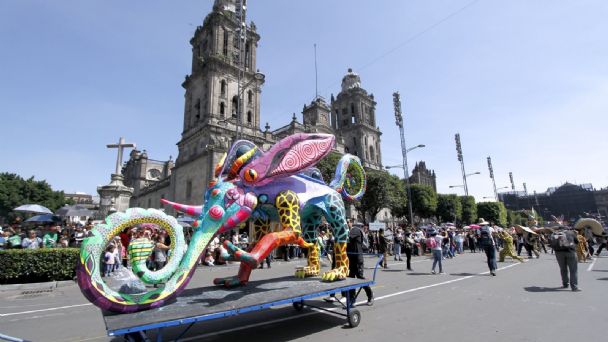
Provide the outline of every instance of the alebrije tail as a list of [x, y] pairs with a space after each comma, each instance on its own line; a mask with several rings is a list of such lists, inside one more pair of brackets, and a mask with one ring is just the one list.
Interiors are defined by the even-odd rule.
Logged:
[[[346, 154], [339, 160], [334, 177], [331, 182], [330, 185], [333, 189], [340, 193], [344, 199], [351, 201], [360, 200], [364, 194], [366, 189], [366, 174], [359, 158], [350, 154]], [[350, 166], [352, 172], [347, 172]], [[348, 189], [349, 189], [355, 193], [351, 194]]]

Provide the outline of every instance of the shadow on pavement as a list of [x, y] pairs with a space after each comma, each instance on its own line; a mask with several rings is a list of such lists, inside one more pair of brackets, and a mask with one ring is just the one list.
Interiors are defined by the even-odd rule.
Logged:
[[569, 289], [564, 289], [560, 287], [553, 288], [551, 287], [544, 287], [532, 286], [530, 287], [524, 287], [524, 291], [525, 290], [528, 292], [553, 292], [566, 291]]
[[401, 269], [382, 269], [382, 272], [405, 272], [405, 270]]
[[479, 274], [464, 272], [460, 273], [450, 273], [450, 275], [457, 276], [479, 276]]
[[604, 280], [604, 281], [608, 280], [608, 277], [604, 278], [599, 278], [596, 280]]

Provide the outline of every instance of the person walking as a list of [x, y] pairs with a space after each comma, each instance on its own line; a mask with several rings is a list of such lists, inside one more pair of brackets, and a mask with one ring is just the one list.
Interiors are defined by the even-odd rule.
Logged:
[[444, 274], [442, 266], [442, 244], [443, 236], [439, 236], [436, 230], [432, 228], [429, 232], [430, 237], [426, 241], [427, 247], [431, 249], [433, 260], [432, 268], [431, 273], [436, 274], [435, 268], [438, 263], [439, 267], [439, 274]]
[[504, 262], [506, 257], [508, 256], [523, 263], [524, 259], [516, 254], [512, 235], [505, 229], [497, 234], [503, 239], [503, 248], [499, 254], [499, 262]]
[[398, 228], [395, 233], [393, 237], [393, 246], [394, 260], [397, 261], [402, 261], [401, 254], [401, 249], [403, 241], [403, 233], [401, 228]]
[[412, 253], [415, 243], [414, 239], [411, 236], [411, 232], [407, 230], [404, 234], [404, 252], [406, 255], [406, 260], [407, 270], [412, 271], [414, 270], [411, 267], [411, 261]]
[[[350, 228], [348, 241], [346, 249], [349, 262], [349, 273], [348, 277], [352, 278], [365, 279], [364, 274], [363, 242], [364, 238], [364, 232], [357, 226], [353, 226], [349, 219], [348, 224]], [[362, 287], [366, 294], [367, 298], [367, 304], [371, 306], [374, 302], [374, 298], [372, 290], [369, 286]], [[344, 298], [347, 294], [352, 307], [354, 306], [356, 294], [356, 289], [351, 289], [347, 293], [343, 292], [342, 295]]]
[[577, 271], [578, 264], [576, 251], [576, 247], [579, 242], [576, 233], [567, 226], [560, 226], [558, 230], [551, 235], [550, 243], [555, 253], [560, 270], [562, 282], [562, 288], [566, 289], [570, 285], [572, 291], [576, 292], [581, 291], [578, 285], [578, 276]]
[[388, 267], [387, 263], [388, 253], [388, 241], [386, 237], [384, 235], [384, 229], [380, 228], [378, 232], [378, 250], [379, 254], [383, 254], [383, 268], [387, 269]]
[[478, 242], [480, 246], [484, 251], [486, 255], [488, 267], [489, 267], [491, 276], [496, 276], [496, 271], [497, 267], [496, 260], [496, 243], [493, 236], [494, 230], [489, 223], [482, 218], [479, 218], [478, 225], [482, 227], [480, 227], [480, 232]]

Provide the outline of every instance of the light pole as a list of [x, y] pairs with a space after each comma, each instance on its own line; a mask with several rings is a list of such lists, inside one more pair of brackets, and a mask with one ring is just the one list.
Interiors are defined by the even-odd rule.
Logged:
[[464, 178], [464, 183], [460, 185], [450, 185], [449, 188], [460, 188], [460, 187], [464, 188], [465, 194], [467, 197], [468, 195], [468, 191], [466, 182], [466, 178], [473, 175], [477, 175], [481, 173], [479, 172], [472, 172], [474, 173], [464, 174], [463, 180]]
[[489, 175], [492, 180], [495, 198], [497, 202], [498, 200], [498, 195], [497, 191], [496, 186], [493, 169], [491, 158], [489, 155], [487, 158], [488, 167], [489, 171]]
[[465, 195], [468, 196], [468, 189], [465, 169], [461, 143], [460, 134], [456, 132], [455, 136], [455, 140], [457, 153], [457, 158], [461, 165], [461, 169], [463, 180]]
[[403, 166], [408, 198], [409, 218], [409, 223], [412, 227], [414, 226], [412, 205], [411, 190], [409, 180], [409, 174], [407, 162], [407, 155], [408, 149], [407, 149], [404, 135], [403, 118], [401, 110], [401, 105], [400, 96], [398, 92], [394, 92], [393, 95], [394, 112], [396, 125], [399, 127], [400, 132], [401, 146], [402, 150]]
[[[415, 149], [420, 148], [426, 147], [427, 146], [423, 144], [419, 144], [419, 145], [413, 147], [406, 150], [406, 153], [408, 153]], [[385, 169], [398, 168], [402, 168], [402, 170], [404, 166], [402, 165], [394, 165], [390, 166], [385, 166]]]

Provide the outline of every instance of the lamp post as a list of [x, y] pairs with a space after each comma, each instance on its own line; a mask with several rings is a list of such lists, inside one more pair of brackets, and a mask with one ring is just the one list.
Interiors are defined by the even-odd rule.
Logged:
[[460, 185], [450, 185], [449, 188], [460, 188], [460, 187], [464, 188], [465, 194], [465, 196], [468, 196], [468, 190], [466, 180], [467, 177], [474, 175], [478, 175], [481, 173], [479, 172], [472, 172], [474, 173], [464, 174], [463, 181], [464, 179], [464, 183]]
[[398, 92], [394, 92], [393, 95], [394, 112], [395, 118], [395, 124], [399, 127], [400, 133], [401, 144], [403, 164], [404, 173], [407, 191], [408, 200], [409, 216], [409, 224], [413, 227], [414, 223], [413, 218], [411, 191], [409, 180], [409, 174], [407, 162], [407, 156], [408, 148], [407, 150], [404, 134], [403, 118], [401, 110], [401, 106], [400, 95]]
[[487, 158], [487, 162], [489, 171], [489, 175], [492, 180], [495, 198], [497, 202], [498, 200], [498, 195], [497, 191], [496, 186], [493, 169], [491, 158], [489, 155]]
[[[423, 144], [419, 144], [419, 145], [413, 147], [406, 150], [406, 153], [408, 153], [415, 149], [420, 148], [426, 147], [427, 146]], [[402, 168], [402, 170], [404, 166], [402, 165], [394, 165], [390, 166], [385, 166], [385, 169], [398, 168]]]

